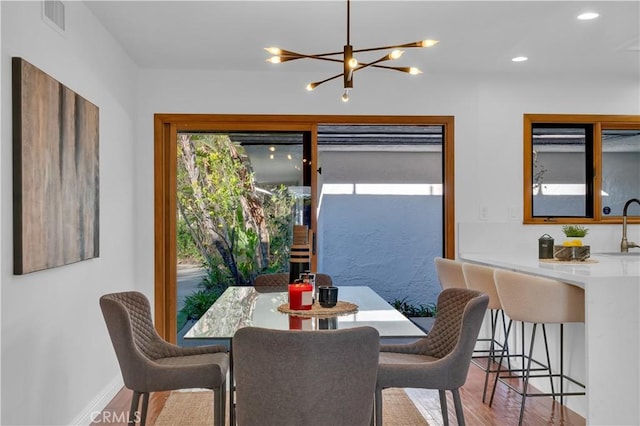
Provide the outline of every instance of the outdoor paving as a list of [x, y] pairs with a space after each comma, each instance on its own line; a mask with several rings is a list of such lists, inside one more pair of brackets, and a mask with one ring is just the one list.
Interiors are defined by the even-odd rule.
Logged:
[[[191, 294], [202, 289], [199, 285], [205, 273], [203, 269], [196, 265], [179, 265], [177, 272], [177, 311], [179, 312], [184, 305], [185, 298]], [[196, 320], [188, 320], [185, 324], [182, 329], [178, 331], [177, 342], [178, 346], [197, 346], [213, 344], [226, 344], [224, 340], [210, 339], [200, 339], [194, 340], [188, 339], [184, 339], [184, 336], [193, 325]]]

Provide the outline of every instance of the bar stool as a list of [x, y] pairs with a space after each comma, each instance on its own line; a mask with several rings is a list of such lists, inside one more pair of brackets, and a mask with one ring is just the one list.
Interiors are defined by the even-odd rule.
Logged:
[[[489, 296], [489, 302], [488, 309], [490, 313], [491, 325], [491, 338], [487, 338], [477, 339], [481, 341], [489, 342], [489, 349], [480, 349], [476, 352], [483, 352], [484, 356], [476, 358], [487, 358], [486, 364], [471, 360], [474, 364], [485, 371], [485, 377], [482, 402], [485, 403], [489, 377], [490, 373], [495, 373], [499, 371], [496, 366], [492, 368], [492, 364], [497, 362], [498, 355], [503, 347], [503, 343], [496, 340], [496, 333], [499, 315], [501, 317], [503, 333], [506, 335], [506, 319], [494, 281], [494, 268], [470, 263], [463, 263], [462, 268], [465, 280], [468, 288], [482, 292]], [[507, 354], [508, 369], [511, 369], [510, 357], [508, 347], [504, 347]]]
[[449, 288], [467, 288], [467, 286], [462, 269], [463, 262], [440, 257], [436, 257], [434, 260], [436, 272], [442, 288], [443, 290]]
[[[465, 262], [440, 257], [436, 257], [434, 260], [436, 272], [442, 289], [457, 288], [468, 288], [468, 287], [463, 270], [463, 265]], [[472, 358], [472, 362], [477, 365], [476, 359], [486, 357], [486, 350], [482, 349], [474, 349]], [[489, 341], [492, 339], [478, 338], [477, 341]], [[483, 403], [485, 398], [483, 394]]]
[[[585, 385], [565, 375], [563, 361], [563, 327], [565, 323], [575, 323], [584, 322], [584, 290], [569, 284], [554, 280], [511, 271], [495, 269], [494, 274], [495, 284], [503, 309], [510, 320], [508, 325], [502, 352], [498, 365], [501, 370], [506, 345], [513, 320], [532, 324], [532, 330], [527, 359], [527, 364], [522, 377], [511, 375], [500, 377], [500, 371], [496, 374], [490, 404], [492, 404], [498, 379], [522, 396], [519, 425], [522, 424], [524, 412], [526, 397], [544, 396], [561, 397], [561, 404], [565, 396], [585, 395], [585, 392], [564, 392], [563, 381], [568, 380], [584, 389]], [[537, 325], [542, 325], [548, 374], [540, 375], [531, 375], [531, 367], [536, 333]], [[545, 324], [560, 324], [560, 374], [552, 372], [547, 340]], [[549, 377], [551, 392], [528, 393], [529, 379], [534, 377]], [[518, 377], [524, 381], [523, 387], [521, 391], [502, 379]], [[555, 393], [553, 377], [559, 378], [560, 392]]]

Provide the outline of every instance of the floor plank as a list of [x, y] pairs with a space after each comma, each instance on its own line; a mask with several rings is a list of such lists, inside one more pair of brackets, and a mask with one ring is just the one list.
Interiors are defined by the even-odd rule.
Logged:
[[[472, 363], [465, 384], [460, 392], [463, 405], [466, 424], [476, 426], [490, 426], [517, 425], [521, 398], [518, 394], [501, 384], [497, 388], [494, 402], [492, 407], [482, 403], [482, 396], [485, 374], [483, 370]], [[524, 419], [524, 425], [543, 425], [583, 426], [587, 423], [584, 418], [571, 410], [547, 397], [527, 398]], [[418, 389], [406, 389], [407, 393], [431, 426], [443, 426], [438, 391]], [[122, 389], [97, 418], [95, 424], [126, 425], [126, 418], [123, 413], [128, 414], [132, 392], [126, 389]], [[170, 392], [161, 392], [152, 394], [149, 405], [147, 424], [154, 424]], [[451, 425], [457, 425], [451, 392], [447, 392], [449, 419]], [[120, 420], [124, 418], [124, 422], [112, 421], [104, 421], [105, 418]], [[584, 398], [584, 396], [572, 397], [575, 398]]]

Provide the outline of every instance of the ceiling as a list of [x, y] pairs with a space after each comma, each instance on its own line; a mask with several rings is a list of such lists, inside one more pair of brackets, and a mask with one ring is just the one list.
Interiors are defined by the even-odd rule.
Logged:
[[[411, 42], [429, 38], [440, 39], [440, 44], [428, 49], [407, 49], [404, 56], [393, 65], [417, 66], [427, 73], [469, 72], [495, 72], [604, 73], [612, 77], [640, 79], [640, 1], [634, 1], [379, 1], [353, 0], [351, 6], [351, 43], [355, 49]], [[276, 46], [306, 54], [340, 51], [346, 42], [346, 1], [96, 1], [88, 0], [86, 4], [141, 68], [219, 70], [276, 72], [280, 69], [317, 74], [320, 79], [342, 71], [338, 64], [304, 60], [275, 65], [267, 63], [264, 47]], [[597, 11], [601, 17], [591, 21], [578, 21], [575, 16], [586, 11]], [[521, 55], [529, 57], [527, 62], [513, 63], [510, 58]], [[382, 53], [375, 52], [359, 61], [376, 60]]]

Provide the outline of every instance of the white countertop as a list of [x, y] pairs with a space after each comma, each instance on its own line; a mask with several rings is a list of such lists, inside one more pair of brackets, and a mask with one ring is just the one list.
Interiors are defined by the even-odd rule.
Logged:
[[600, 279], [605, 278], [636, 278], [640, 284], [640, 254], [635, 252], [624, 254], [605, 255], [593, 253], [590, 258], [590, 262], [564, 262], [548, 263], [540, 260], [528, 253], [464, 253], [460, 254], [460, 260], [468, 261], [547, 277], [582, 286], [594, 278]]

